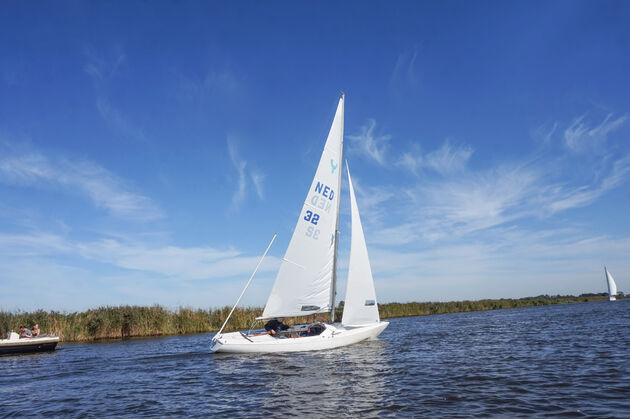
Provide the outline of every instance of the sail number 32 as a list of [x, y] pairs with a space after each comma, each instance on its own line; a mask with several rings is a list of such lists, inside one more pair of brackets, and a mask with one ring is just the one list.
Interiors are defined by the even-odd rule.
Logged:
[[304, 220], [309, 221], [313, 224], [316, 225], [317, 225], [320, 216], [318, 215], [320, 214], [314, 213], [308, 209], [306, 212], [306, 215], [304, 216]]
[[[303, 218], [305, 221], [309, 222], [314, 225], [317, 225], [320, 217], [319, 214], [313, 212], [307, 209], [306, 214]], [[306, 236], [317, 240], [319, 236], [320, 230], [316, 228], [311, 225], [309, 225], [306, 231]]]

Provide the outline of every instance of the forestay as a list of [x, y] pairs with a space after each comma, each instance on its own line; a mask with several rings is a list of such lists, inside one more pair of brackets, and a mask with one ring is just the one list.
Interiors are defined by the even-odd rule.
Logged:
[[346, 294], [343, 313], [342, 324], [347, 325], [362, 325], [380, 322], [373, 279], [366, 244], [354, 191], [348, 168], [348, 179], [351, 202], [351, 245]]
[[301, 316], [321, 312], [330, 311], [333, 295], [332, 284], [335, 252], [336, 230], [338, 217], [340, 190], [340, 177], [342, 153], [343, 121], [343, 95], [339, 102], [333, 122], [314, 178], [304, 203], [292, 237], [282, 262], [261, 318]]

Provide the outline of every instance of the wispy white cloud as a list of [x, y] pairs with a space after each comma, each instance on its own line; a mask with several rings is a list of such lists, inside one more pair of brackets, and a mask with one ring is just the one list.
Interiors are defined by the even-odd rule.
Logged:
[[575, 188], [563, 188], [556, 186], [553, 190], [555, 198], [548, 203], [548, 210], [552, 213], [563, 211], [572, 208], [585, 206], [593, 202], [609, 191], [619, 186], [625, 182], [630, 178], [630, 154], [613, 162], [612, 167], [604, 176], [599, 183], [583, 185]]
[[109, 127], [116, 133], [126, 138], [138, 141], [147, 142], [147, 137], [144, 129], [131, 121], [129, 117], [108, 99], [108, 90], [110, 83], [116, 76], [126, 61], [126, 56], [121, 48], [115, 48], [113, 52], [106, 57], [104, 54], [97, 54], [92, 48], [84, 48], [84, 55], [87, 61], [84, 66], [84, 70], [90, 77], [94, 83], [96, 94], [96, 108], [99, 114]]
[[244, 84], [242, 78], [238, 77], [238, 72], [233, 68], [223, 68], [221, 69], [208, 69], [202, 77], [187, 75], [181, 75], [180, 78], [178, 94], [182, 99], [194, 99], [219, 96], [230, 98], [231, 97], [238, 97], [244, 90]]
[[574, 119], [572, 123], [564, 132], [564, 143], [569, 149], [575, 152], [580, 152], [597, 150], [607, 139], [608, 134], [622, 126], [628, 119], [628, 115], [624, 115], [614, 120], [612, 114], [608, 114], [599, 125], [591, 127], [585, 122], [586, 116], [584, 115]]
[[542, 125], [533, 130], [531, 135], [533, 139], [543, 144], [550, 144], [558, 128], [558, 122], [555, 122], [550, 126], [547, 124]]
[[630, 154], [617, 160], [613, 163], [611, 172], [608, 176], [604, 178], [601, 185], [604, 190], [609, 190], [615, 188], [619, 186], [625, 182], [630, 178]]
[[265, 177], [265, 175], [259, 172], [252, 171], [250, 174], [251, 179], [255, 188], [257, 194], [260, 199], [264, 199], [264, 190], [263, 185]]
[[391, 135], [375, 135], [376, 121], [370, 118], [365, 125], [361, 127], [361, 133], [357, 135], [348, 135], [347, 137], [351, 142], [349, 149], [349, 153], [354, 153], [375, 161], [382, 166], [385, 164], [385, 155]]
[[238, 207], [245, 197], [247, 184], [247, 177], [245, 171], [247, 163], [240, 158], [236, 144], [234, 140], [229, 137], [227, 142], [228, 152], [233, 165], [237, 172], [237, 186], [233, 198], [233, 205]]
[[371, 184], [367, 185], [364, 184], [361, 177], [353, 176], [353, 186], [357, 196], [357, 200], [360, 201], [361, 213], [371, 222], [376, 222], [386, 217], [388, 212], [387, 209], [389, 201], [394, 197], [394, 191], [390, 188], [386, 186], [376, 185]]
[[[181, 280], [217, 279], [247, 274], [257, 262], [258, 257], [245, 255], [235, 249], [219, 250], [207, 247], [191, 247], [185, 248], [174, 246], [151, 247], [145, 244], [127, 243], [112, 239], [105, 239], [95, 242], [75, 244], [76, 249], [86, 258], [110, 263], [121, 268], [152, 273]], [[267, 270], [277, 262], [274, 257], [265, 258], [265, 265], [262, 269]]]
[[421, 224], [416, 222], [409, 222], [391, 227], [376, 228], [369, 231], [369, 235], [370, 243], [374, 243], [380, 246], [400, 246], [415, 242], [417, 242], [422, 236], [426, 237], [427, 233], [426, 231], [423, 232]]
[[404, 152], [398, 161], [397, 165], [411, 172], [415, 175], [419, 175], [419, 170], [422, 166], [423, 158], [419, 146], [415, 146], [416, 150]]
[[[0, 232], [0, 246], [10, 250], [1, 257], [6, 258], [43, 258], [51, 256], [78, 256], [86, 260], [107, 264], [121, 269], [138, 271], [170, 278], [179, 281], [209, 279], [219, 279], [237, 276], [243, 276], [250, 273], [260, 257], [256, 255], [246, 255], [232, 248], [221, 250], [209, 247], [182, 247], [170, 245], [154, 245], [150, 243], [109, 238], [87, 241], [72, 240], [67, 237], [42, 231], [16, 234], [8, 234]], [[268, 255], [260, 271], [266, 271], [277, 268], [278, 259]]]
[[622, 272], [627, 272], [630, 268], [626, 255], [630, 249], [630, 238], [601, 235], [593, 236], [571, 229], [559, 229], [536, 231], [519, 228], [495, 228], [470, 240], [445, 241], [417, 250], [385, 248], [373, 245], [370, 251], [370, 258], [380, 301], [400, 301], [402, 296], [408, 296], [406, 301], [429, 300], [449, 301], [462, 299], [520, 297], [544, 294], [578, 294], [584, 292], [605, 291], [606, 287], [603, 275], [603, 263], [607, 261]]
[[555, 162], [538, 162], [529, 164], [507, 163], [497, 168], [480, 171], [466, 171], [456, 176], [434, 179], [425, 179], [416, 186], [407, 190], [409, 201], [404, 205], [405, 211], [414, 215], [414, 222], [402, 218], [400, 227], [394, 227], [393, 232], [399, 228], [416, 230], [422, 234], [399, 235], [398, 240], [414, 237], [425, 240], [439, 240], [448, 237], [458, 237], [530, 217], [544, 219], [564, 211], [589, 205], [609, 191], [630, 180], [630, 155], [626, 155], [613, 163], [610, 168], [601, 178], [578, 186], [572, 186], [567, 180], [554, 177]]
[[5, 183], [36, 187], [51, 187], [81, 194], [90, 198], [94, 205], [105, 210], [116, 216], [135, 220], [150, 221], [164, 217], [163, 213], [155, 203], [147, 197], [132, 191], [123, 180], [111, 172], [95, 163], [85, 160], [48, 156], [36, 151], [17, 151], [8, 147], [0, 157], [0, 181]]
[[209, 71], [205, 76], [202, 83], [202, 88], [209, 90], [220, 90], [232, 94], [237, 92], [241, 86], [238, 80], [232, 71], [226, 69], [219, 71]]
[[449, 174], [463, 171], [468, 161], [473, 153], [473, 149], [467, 146], [453, 147], [450, 145], [448, 141], [445, 141], [441, 148], [427, 154], [424, 160], [424, 166], [432, 169], [441, 174]]
[[505, 165], [498, 168], [481, 172], [469, 172], [456, 176], [434, 181], [424, 181], [414, 188], [407, 191], [416, 214], [421, 213], [424, 219], [422, 232], [437, 238], [455, 234], [463, 234], [495, 226], [526, 215], [536, 206], [533, 201], [537, 201], [541, 173], [535, 169], [516, 165]]
[[[423, 169], [438, 173], [441, 177], [423, 176], [415, 186], [394, 186], [389, 189], [398, 197], [397, 189], [406, 192], [407, 199], [398, 199], [394, 208], [396, 216], [389, 220], [396, 222], [386, 228], [375, 224], [377, 233], [373, 237], [383, 244], [404, 244], [416, 241], [435, 241], [481, 231], [503, 225], [512, 225], [519, 220], [530, 218], [546, 219], [564, 211], [589, 205], [610, 191], [630, 180], [630, 154], [616, 157], [602, 149], [598, 158], [589, 157], [586, 162], [579, 154], [571, 153], [553, 154], [543, 153], [481, 170], [470, 169], [467, 164], [474, 151], [469, 147], [453, 147], [447, 140], [440, 149], [424, 154], [417, 145], [399, 158], [397, 165], [418, 175]], [[603, 143], [611, 132], [626, 122], [627, 117], [613, 119], [610, 115], [599, 125], [588, 125], [582, 118], [575, 119], [565, 131], [559, 130], [556, 122], [552, 127], [539, 132], [545, 143], [549, 143], [554, 135], [565, 135], [579, 150], [587, 141]], [[572, 168], [577, 164], [582, 169], [577, 171]]]
[[551, 214], [553, 214], [573, 208], [580, 207], [590, 204], [602, 195], [605, 191], [605, 189], [595, 189], [588, 186], [582, 186], [570, 190], [562, 191], [556, 188], [556, 192], [561, 195], [557, 197], [554, 201], [549, 203], [547, 207]]
[[5, 249], [4, 256], [13, 257], [47, 256], [51, 254], [57, 253], [72, 252], [72, 247], [66, 241], [64, 237], [56, 234], [45, 232], [39, 232], [27, 234], [9, 234], [0, 232], [0, 245]]
[[423, 155], [420, 150], [419, 146], [416, 146], [414, 150], [403, 153], [397, 164], [417, 175], [424, 169], [429, 169], [443, 175], [449, 175], [454, 173], [461, 172], [466, 168], [467, 163], [474, 151], [471, 147], [464, 146], [456, 147], [451, 146], [447, 139], [443, 144], [441, 148]]
[[265, 176], [262, 172], [255, 170], [247, 169], [247, 162], [241, 157], [238, 149], [237, 142], [233, 137], [229, 136], [227, 142], [228, 153], [237, 174], [236, 187], [233, 197], [232, 203], [233, 207], [238, 208], [244, 200], [245, 200], [250, 183], [250, 181], [257, 195], [260, 199], [264, 198], [264, 190], [263, 185]]
[[83, 48], [83, 54], [86, 58], [86, 62], [83, 68], [84, 70], [94, 81], [99, 82], [109, 79], [115, 76], [126, 61], [126, 55], [121, 47], [116, 47], [111, 50], [107, 57], [101, 53], [97, 53], [94, 48], [88, 47]]
[[147, 141], [147, 137], [145, 134], [143, 129], [130, 122], [128, 118], [118, 109], [117, 109], [103, 96], [97, 98], [96, 104], [98, 112], [106, 123], [113, 129], [124, 137], [140, 141]]
[[[0, 284], [0, 294], [16, 296], [4, 305], [4, 309], [54, 309], [71, 310], [91, 308], [96, 305], [139, 304], [148, 305], [157, 303], [175, 306], [217, 307], [231, 303], [256, 265], [260, 256], [247, 254], [233, 248], [219, 249], [208, 247], [186, 247], [137, 241], [135, 236], [120, 238], [103, 237], [95, 240], [79, 240], [44, 231], [34, 231], [14, 234], [0, 232], [0, 247], [10, 251], [0, 253], [0, 270], [2, 277]], [[268, 255], [261, 266], [252, 290], [258, 292], [249, 294], [244, 303], [263, 304], [271, 286], [271, 273], [276, 271], [279, 265], [279, 259]], [[18, 293], [22, 290], [37, 289], [36, 294]]]
[[416, 62], [418, 54], [418, 48], [415, 47], [411, 49], [398, 54], [390, 79], [389, 84], [390, 93], [396, 97], [400, 97], [411, 88], [414, 88], [418, 86], [418, 79], [417, 75]]

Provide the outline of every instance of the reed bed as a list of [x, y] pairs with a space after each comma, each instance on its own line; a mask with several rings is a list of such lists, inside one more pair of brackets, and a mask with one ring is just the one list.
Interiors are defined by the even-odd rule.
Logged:
[[[205, 310], [201, 309], [181, 308], [171, 310], [158, 305], [148, 307], [140, 306], [130, 306], [102, 307], [81, 312], [63, 313], [52, 311], [19, 312], [15, 313], [0, 310], [0, 332], [4, 336], [8, 330], [17, 331], [21, 325], [30, 327], [37, 322], [44, 333], [56, 333], [64, 342], [84, 342], [100, 340], [213, 332], [219, 330], [232, 307]], [[380, 318], [391, 318], [473, 311], [491, 310], [564, 303], [572, 303], [603, 300], [607, 297], [598, 293], [578, 296], [542, 296], [517, 299], [480, 300], [474, 301], [391, 303], [379, 305]], [[254, 320], [262, 314], [262, 308], [247, 308], [235, 309], [225, 331], [241, 330], [262, 327], [262, 323]], [[289, 323], [301, 324], [312, 320], [311, 318], [290, 319]], [[343, 311], [343, 301], [336, 310], [336, 319], [340, 319]]]
[[[21, 312], [15, 313], [0, 311], [0, 331], [5, 333], [10, 330], [17, 331], [22, 324], [29, 328], [36, 322], [44, 333], [56, 333], [63, 342], [82, 342], [109, 339], [202, 333], [218, 330], [229, 313], [231, 307], [207, 310], [186, 308], [172, 310], [156, 305], [151, 307], [135, 306], [100, 307], [83, 312], [63, 313], [52, 311]], [[246, 329], [256, 317], [261, 315], [262, 310], [257, 308], [236, 308], [225, 330]]]

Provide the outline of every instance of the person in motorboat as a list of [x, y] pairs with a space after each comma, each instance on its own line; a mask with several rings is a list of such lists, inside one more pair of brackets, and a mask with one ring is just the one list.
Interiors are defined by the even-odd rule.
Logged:
[[31, 335], [32, 337], [36, 337], [40, 336], [40, 330], [38, 324], [36, 324], [38, 323], [34, 324], [31, 330]]
[[269, 334], [273, 336], [277, 335], [277, 333], [281, 331], [288, 330], [289, 326], [284, 324], [283, 322], [283, 318], [275, 318], [266, 323], [264, 327], [267, 332], [269, 332]]
[[20, 326], [20, 338], [31, 338], [32, 336], [31, 331], [27, 328], [24, 326]]

